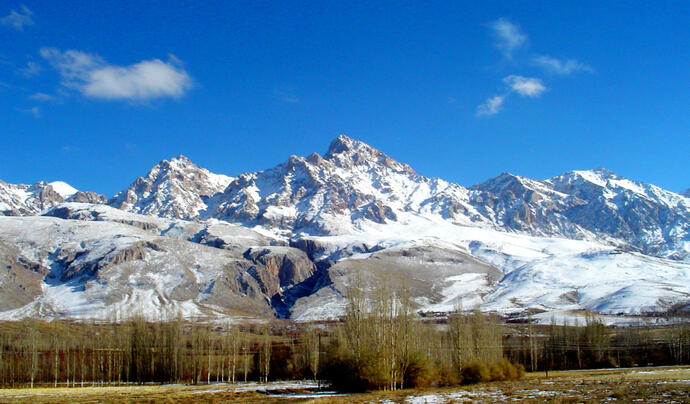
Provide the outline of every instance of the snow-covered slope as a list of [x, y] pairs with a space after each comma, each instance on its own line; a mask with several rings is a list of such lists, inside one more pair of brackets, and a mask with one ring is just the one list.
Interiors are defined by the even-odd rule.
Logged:
[[91, 192], [79, 191], [63, 181], [56, 181], [48, 183], [42, 181], [31, 185], [6, 183], [0, 180], [0, 214], [7, 216], [16, 216], [35, 215], [59, 203], [67, 201], [97, 203], [104, 203], [106, 198], [102, 195]]
[[268, 170], [240, 175], [216, 199], [215, 211], [208, 210], [208, 216], [252, 226], [261, 226], [283, 234], [337, 235], [356, 231], [365, 222], [385, 223], [400, 222], [409, 214], [443, 219], [451, 223], [522, 232], [526, 234], [598, 241], [651, 255], [682, 260], [690, 255], [690, 200], [655, 186], [625, 179], [603, 169], [570, 172], [544, 181], [534, 180], [506, 173], [468, 189], [439, 179], [421, 176], [407, 165], [396, 161], [368, 145], [341, 135], [335, 140], [323, 156], [314, 153], [307, 158], [291, 156], [288, 161]]
[[651, 255], [683, 260], [687, 258], [690, 251], [690, 200], [679, 195], [652, 185], [626, 179], [604, 169], [574, 171], [543, 181], [536, 181], [506, 173], [471, 188], [480, 194], [474, 194], [473, 203], [479, 211], [493, 219], [497, 225], [507, 230], [523, 232], [534, 235], [558, 236], [567, 238], [595, 240]]
[[215, 195], [223, 191], [233, 178], [223, 175], [215, 174], [203, 168], [198, 167], [187, 158], [181, 155], [170, 160], [163, 160], [151, 169], [146, 177], [140, 177], [126, 189], [118, 193], [108, 201], [108, 205], [130, 212], [171, 218], [186, 219], [197, 218], [208, 209], [207, 201]]
[[690, 198], [647, 184], [629, 180], [603, 169], [570, 172], [543, 181], [505, 173], [469, 188], [422, 175], [367, 144], [340, 135], [323, 155], [293, 156], [277, 167], [232, 178], [211, 173], [182, 156], [161, 162], [102, 206], [96, 194], [77, 191], [63, 183], [15, 185], [0, 182], [0, 209], [7, 215], [42, 215], [46, 217], [0, 218], [0, 263], [9, 269], [0, 276], [0, 310], [6, 318], [28, 315], [102, 316], [114, 306], [131, 312], [137, 305], [160, 315], [170, 308], [182, 308], [190, 315], [274, 315], [304, 320], [339, 316], [353, 273], [365, 272], [368, 277], [405, 278], [420, 312], [447, 312], [459, 306], [508, 313], [590, 310], [605, 313], [645, 314], [690, 304]]
[[469, 188], [438, 179], [419, 175], [408, 165], [398, 162], [367, 144], [341, 135], [333, 141], [324, 156], [314, 153], [307, 157], [292, 156], [284, 163], [263, 171], [242, 174], [234, 178], [213, 174], [181, 156], [154, 166], [146, 177], [140, 177], [131, 187], [110, 199], [109, 205], [131, 212], [180, 219], [216, 219], [260, 228], [286, 238], [296, 234], [321, 235], [346, 234], [357, 230], [364, 222], [387, 223], [398, 222], [408, 214], [443, 219], [451, 223], [520, 232], [538, 236], [552, 236], [596, 241], [647, 254], [679, 260], [689, 259], [690, 251], [690, 199], [655, 186], [626, 179], [604, 169], [571, 172], [546, 180], [534, 180], [506, 173]]
[[568, 194], [585, 202], [581, 204], [575, 204], [564, 213], [570, 221], [595, 234], [619, 241], [646, 254], [677, 259], [686, 259], [690, 253], [690, 200], [684, 197], [651, 184], [647, 184], [623, 178], [605, 168], [587, 171], [573, 171], [547, 180], [555, 190]]
[[258, 225], [286, 233], [331, 234], [341, 234], [354, 231], [364, 222], [387, 223], [399, 221], [401, 213], [407, 212], [443, 218], [453, 223], [482, 225], [486, 220], [468, 203], [469, 193], [466, 188], [438, 179], [427, 178], [417, 174], [408, 165], [397, 162], [371, 146], [340, 135], [330, 146], [327, 153], [322, 156], [315, 153], [307, 157], [291, 156], [288, 161], [269, 170], [239, 175], [227, 188], [221, 196], [213, 217], [223, 220], [239, 222], [251, 225]]
[[480, 212], [494, 222], [497, 226], [506, 230], [523, 232], [534, 235], [567, 235], [572, 238], [596, 237], [579, 226], [571, 222], [562, 212], [572, 206], [587, 203], [584, 201], [555, 190], [548, 182], [530, 179], [508, 173], [504, 173], [499, 176], [471, 187], [473, 192], [471, 202]]
[[[548, 237], [538, 237], [474, 227], [453, 225], [442, 220], [429, 220], [418, 217], [407, 222], [384, 225], [371, 223], [363, 227], [360, 234], [310, 237], [313, 254], [320, 259], [335, 258], [331, 276], [336, 286], [326, 288], [296, 301], [294, 308], [295, 318], [314, 319], [320, 316], [336, 317], [342, 313], [344, 301], [339, 297], [344, 290], [352, 271], [342, 271], [354, 262], [372, 272], [385, 269], [388, 277], [403, 273], [411, 279], [419, 279], [431, 269], [437, 275], [429, 280], [433, 288], [417, 295], [420, 311], [451, 311], [458, 305], [466, 309], [494, 310], [506, 314], [520, 313], [526, 311], [541, 312], [589, 310], [597, 312], [635, 314], [663, 312], [678, 304], [690, 302], [690, 264], [623, 251], [612, 246], [590, 241]], [[504, 274], [495, 279], [490, 269], [466, 271], [458, 262], [444, 268], [443, 262], [449, 251], [468, 254], [479, 261], [500, 269]], [[383, 257], [388, 251], [417, 249], [421, 247], [437, 250], [433, 254], [407, 253], [414, 262], [415, 273]]]
[[[235, 234], [246, 235], [251, 230], [243, 229], [233, 234], [231, 243], [245, 243], [243, 249], [228, 247], [221, 243], [217, 246], [202, 245], [201, 238], [189, 241], [182, 239], [183, 230], [160, 236], [156, 227], [145, 229], [135, 226], [146, 221], [133, 217], [128, 218], [133, 225], [120, 223], [120, 218], [113, 217], [109, 220], [78, 220], [39, 216], [23, 217], [0, 217], [0, 255], [9, 270], [0, 274], [0, 318], [9, 319], [28, 316], [47, 317], [66, 316], [78, 318], [105, 318], [112, 315], [126, 316], [139, 313], [155, 318], [180, 311], [187, 317], [202, 316], [234, 316], [265, 317], [274, 315], [273, 299], [280, 300], [280, 294], [313, 275], [314, 267], [303, 252], [294, 248], [256, 244], [266, 240], [259, 235], [254, 238], [239, 239]], [[59, 205], [49, 213], [67, 209], [79, 210], [83, 214], [88, 210], [85, 204]], [[223, 229], [236, 226], [219, 224], [221, 229], [203, 229], [200, 233], [215, 235], [222, 241]], [[108, 207], [94, 207], [108, 217]], [[184, 229], [185, 223], [177, 223]]]

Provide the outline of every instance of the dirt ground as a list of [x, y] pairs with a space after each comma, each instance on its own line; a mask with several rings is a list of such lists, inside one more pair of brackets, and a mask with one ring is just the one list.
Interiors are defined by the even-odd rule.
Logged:
[[429, 404], [475, 402], [505, 402], [592, 403], [604, 401], [654, 403], [690, 403], [690, 367], [664, 367], [550, 372], [548, 379], [543, 372], [528, 373], [521, 381], [482, 383], [476, 385], [418, 390], [408, 390], [350, 395], [338, 395], [327, 391], [317, 392], [315, 383], [299, 382], [275, 382], [267, 384], [216, 384], [201, 386], [173, 385], [123, 386], [70, 388], [0, 389], [0, 402], [5, 403], [171, 403], [213, 403], [236, 402], [264, 403], [299, 402], [332, 403], [373, 403], [390, 404], [394, 403]]

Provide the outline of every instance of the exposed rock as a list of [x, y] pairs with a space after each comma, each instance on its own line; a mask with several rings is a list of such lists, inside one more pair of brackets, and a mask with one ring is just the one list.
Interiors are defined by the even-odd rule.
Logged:
[[86, 192], [82, 191], [78, 191], [66, 200], [68, 202], [86, 203], [95, 204], [105, 204], [107, 201], [107, 196], [93, 192], [88, 191]]
[[222, 175], [214, 174], [207, 170], [197, 166], [184, 156], [179, 156], [170, 160], [164, 160], [152, 168], [146, 177], [140, 177], [132, 183], [130, 187], [117, 194], [108, 201], [108, 205], [130, 212], [164, 217], [168, 218], [189, 219], [198, 218], [208, 207], [209, 199], [223, 191], [233, 178]]
[[298, 249], [289, 247], [262, 247], [258, 248], [251, 248], [245, 252], [244, 256], [253, 262], [263, 266], [262, 271], [259, 271], [258, 276], [265, 287], [265, 293], [270, 296], [277, 294], [282, 294], [282, 291], [303, 281], [313, 275], [316, 269], [315, 265], [304, 252]]

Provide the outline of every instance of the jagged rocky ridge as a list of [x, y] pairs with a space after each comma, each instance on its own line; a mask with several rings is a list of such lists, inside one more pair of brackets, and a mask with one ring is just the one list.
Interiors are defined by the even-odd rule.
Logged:
[[0, 180], [0, 214], [7, 216], [18, 216], [35, 215], [59, 203], [66, 202], [80, 202], [97, 204], [106, 202], [107, 196], [87, 191], [80, 191], [63, 182], [59, 181], [48, 183], [41, 181], [32, 185], [18, 184], [9, 184]]
[[[89, 316], [114, 306], [127, 308], [152, 298], [151, 311], [183, 306], [190, 315], [239, 313], [310, 319], [334, 316], [342, 309], [343, 294], [354, 267], [371, 274], [384, 270], [424, 282], [415, 283], [415, 297], [423, 311], [448, 311], [458, 304], [504, 312], [570, 310], [582, 309], [613, 313], [640, 313], [660, 311], [689, 302], [690, 199], [654, 186], [625, 179], [603, 169], [570, 172], [547, 180], [532, 180], [506, 173], [470, 188], [423, 176], [372, 147], [342, 135], [333, 141], [325, 155], [293, 156], [277, 167], [232, 178], [208, 172], [182, 156], [155, 165], [149, 173], [99, 207], [106, 197], [75, 199], [76, 194], [52, 196], [52, 185], [43, 183], [41, 191], [27, 191], [30, 187], [0, 183], [0, 205], [6, 214], [33, 215], [40, 213], [57, 218], [57, 228], [73, 226], [74, 220], [122, 226], [118, 237], [102, 241], [111, 248], [85, 270], [60, 258], [65, 248], [78, 240], [65, 238], [65, 246], [53, 245], [39, 257], [27, 258], [27, 251], [45, 242], [25, 239], [4, 230], [17, 224], [0, 219], [0, 255], [12, 273], [26, 272], [32, 286], [10, 299], [16, 284], [2, 280], [7, 316], [48, 314], [49, 300], [70, 316]], [[105, 285], [100, 294], [113, 296], [75, 314], [67, 297], [45, 300], [46, 292], [56, 285], [54, 268], [60, 267], [60, 282]], [[211, 256], [220, 269], [195, 267], [208, 275], [208, 283], [172, 276], [183, 264], [170, 258], [172, 250]], [[136, 251], [114, 265], [108, 255], [130, 230], [151, 233], [162, 240], [137, 244]], [[149, 273], [153, 257], [161, 258], [164, 279], [176, 279], [171, 283], [121, 283], [100, 275], [107, 268], [122, 279], [136, 273]], [[169, 238], [177, 244], [171, 249], [155, 249]], [[40, 225], [27, 217], [21, 225], [31, 227]], [[70, 254], [86, 254], [81, 246]]]

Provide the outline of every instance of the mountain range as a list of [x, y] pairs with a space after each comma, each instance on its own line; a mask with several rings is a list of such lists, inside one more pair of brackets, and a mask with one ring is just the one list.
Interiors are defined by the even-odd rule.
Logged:
[[535, 180], [507, 173], [470, 187], [424, 176], [365, 143], [339, 135], [323, 155], [293, 156], [272, 168], [233, 177], [212, 173], [182, 156], [162, 161], [112, 198], [86, 191], [78, 191], [62, 181], [19, 186], [0, 181], [0, 261], [8, 269], [0, 275], [0, 318], [69, 316], [83, 318], [123, 315], [137, 310], [154, 317], [180, 310], [187, 316], [280, 317], [304, 320], [335, 318], [343, 312], [346, 292], [354, 274], [370, 277], [395, 275], [407, 280], [420, 313], [448, 312], [460, 306], [517, 315], [528, 311], [543, 316], [587, 310], [606, 314], [640, 315], [690, 308], [690, 197], [626, 178], [602, 168], [568, 172], [546, 180]]

